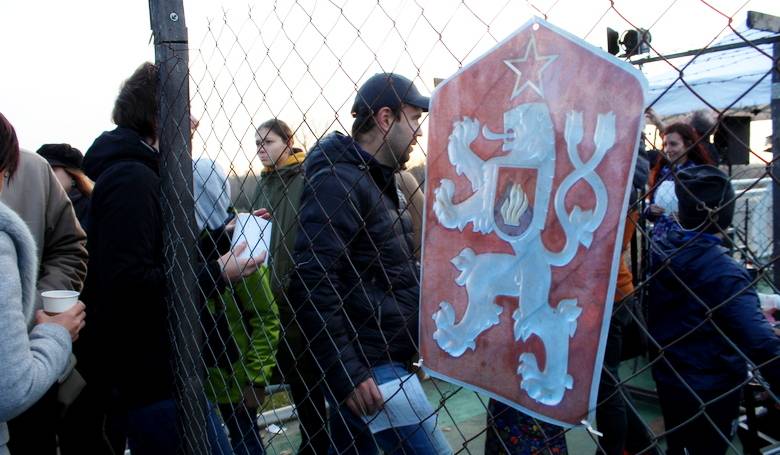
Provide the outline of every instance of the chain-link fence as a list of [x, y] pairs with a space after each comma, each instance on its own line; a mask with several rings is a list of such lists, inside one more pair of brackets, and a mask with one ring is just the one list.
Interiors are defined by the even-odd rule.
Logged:
[[[176, 5], [151, 7], [161, 75], [161, 144], [168, 183], [161, 202], [169, 220], [166, 235], [177, 377], [188, 452], [208, 452], [207, 402], [216, 406], [236, 453], [373, 453], [377, 447], [386, 453], [636, 453], [720, 453], [758, 453], [780, 441], [780, 343], [772, 308], [777, 306], [775, 211], [777, 136], [777, 70], [779, 34], [739, 23], [747, 6], [693, 2], [638, 6], [611, 2], [421, 2], [417, 1], [335, 2], [294, 0], [269, 2], [228, 10], [208, 21], [202, 36], [182, 35], [184, 14]], [[627, 216], [621, 267], [595, 408], [582, 415], [582, 425], [560, 428], [468, 388], [428, 376], [419, 368], [418, 310], [424, 207], [439, 182], [426, 182], [428, 113], [418, 119], [395, 112], [395, 119], [423, 134], [405, 138], [414, 151], [399, 162], [383, 162], [394, 129], [371, 137], [381, 118], [355, 129], [353, 104], [359, 89], [374, 73], [404, 74], [428, 97], [437, 84], [505, 39], [534, 14], [635, 64], [649, 79], [648, 113]], [[380, 386], [387, 409], [407, 410], [409, 414], [359, 420], [354, 410], [374, 410], [372, 381]], [[244, 253], [261, 259], [268, 248], [271, 257], [256, 272], [250, 261], [229, 256], [230, 243], [260, 237]], [[224, 272], [204, 285], [195, 272], [216, 262]], [[700, 164], [718, 165], [734, 193], [728, 193], [719, 173], [695, 174]], [[333, 131], [364, 138], [359, 148]], [[180, 152], [191, 138], [193, 162]], [[616, 29], [607, 41], [596, 39], [608, 26]], [[711, 217], [688, 218], [686, 208]], [[688, 51], [669, 55], [665, 49]]]

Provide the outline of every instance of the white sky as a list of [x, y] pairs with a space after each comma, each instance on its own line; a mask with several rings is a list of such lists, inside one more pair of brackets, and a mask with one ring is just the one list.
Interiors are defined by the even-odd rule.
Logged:
[[[184, 0], [191, 47], [193, 113], [201, 117], [201, 128], [193, 146], [227, 165], [231, 160], [238, 171], [245, 169], [254, 152], [253, 126], [276, 114], [299, 129], [298, 138], [311, 143], [313, 137], [333, 128], [348, 129], [351, 122], [349, 112], [356, 84], [377, 71], [390, 70], [417, 77], [417, 84], [427, 93], [433, 89], [433, 77], [446, 77], [525, 23], [537, 9], [548, 13], [548, 21], [604, 48], [607, 25], [619, 31], [632, 27], [602, 0], [570, 0], [520, 1], [382, 0], [380, 10], [372, 0], [336, 0], [262, 1], [249, 7], [246, 1]], [[3, 66], [0, 75], [0, 111], [15, 125], [22, 147], [34, 150], [46, 142], [68, 142], [85, 152], [99, 132], [113, 128], [109, 115], [120, 84], [142, 61], [154, 59], [147, 2], [122, 0], [26, 1], [0, 0], [0, 34]], [[654, 47], [663, 54], [705, 46], [724, 32], [728, 19], [697, 0], [617, 0], [614, 8], [634, 25], [651, 29]], [[744, 11], [752, 9], [780, 16], [780, 0], [712, 0], [711, 5], [729, 15], [735, 15], [735, 24], [744, 25]], [[646, 65], [646, 73], [667, 71], [668, 65]]]

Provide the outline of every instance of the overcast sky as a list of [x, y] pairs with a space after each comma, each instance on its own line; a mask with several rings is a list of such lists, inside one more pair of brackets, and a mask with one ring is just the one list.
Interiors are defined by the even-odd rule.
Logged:
[[[414, 75], [425, 92], [433, 90], [433, 77], [446, 77], [484, 52], [528, 20], [538, 10], [548, 13], [548, 21], [604, 48], [606, 26], [622, 31], [634, 25], [651, 28], [654, 46], [663, 54], [707, 45], [722, 33], [729, 20], [697, 0], [616, 1], [612, 11], [607, 0], [510, 1], [382, 0], [379, 8], [376, 2], [361, 0], [337, 0], [261, 1], [251, 6], [245, 1], [185, 1], [186, 19], [190, 34], [193, 111], [203, 119], [195, 146], [221, 161], [234, 161], [241, 170], [252, 157], [254, 125], [274, 115], [301, 126], [298, 139], [306, 140], [329, 129], [346, 127], [355, 84], [381, 69]], [[120, 84], [143, 61], [154, 59], [147, 2], [124, 0], [20, 1], [0, 0], [0, 30], [3, 68], [0, 72], [0, 110], [15, 125], [22, 147], [34, 150], [46, 142], [68, 142], [85, 151], [99, 132], [113, 128], [109, 115]], [[780, 0], [715, 0], [709, 3], [728, 15], [735, 15], [735, 24], [744, 24], [744, 12], [749, 9], [780, 15]], [[668, 66], [644, 69], [649, 73], [668, 70]]]

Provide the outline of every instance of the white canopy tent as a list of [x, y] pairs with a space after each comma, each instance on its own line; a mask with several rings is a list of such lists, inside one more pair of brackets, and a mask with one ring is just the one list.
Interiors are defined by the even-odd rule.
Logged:
[[[694, 111], [714, 109], [720, 112], [726, 110], [728, 115], [750, 115], [753, 120], [766, 120], [770, 115], [772, 55], [772, 43], [713, 52], [693, 58], [689, 57], [649, 63], [644, 68], [648, 74], [657, 69], [657, 75], [648, 77], [650, 85], [648, 103], [661, 118], [678, 117]], [[737, 172], [732, 183], [740, 196], [736, 201], [734, 227], [743, 231], [744, 245], [752, 254], [754, 259], [771, 257], [773, 228], [771, 179], [765, 176], [765, 162], [756, 160], [757, 177], [750, 175], [749, 166]], [[738, 30], [741, 37], [732, 32], [711, 45], [716, 46], [752, 41], [773, 36], [773, 33], [743, 28]], [[752, 161], [761, 148], [753, 146]], [[772, 159], [770, 154], [764, 159]]]
[[[759, 118], [767, 118], [770, 100], [771, 88], [772, 44], [765, 44], [754, 47], [750, 46], [704, 54], [694, 58], [681, 58], [670, 60], [680, 71], [674, 69], [649, 78], [650, 86], [649, 98], [650, 106], [662, 117], [674, 116], [712, 107], [719, 111], [726, 109], [733, 111], [752, 111]], [[756, 30], [745, 29], [740, 32], [741, 37], [732, 32], [722, 39], [715, 42], [713, 46], [745, 42], [773, 36], [773, 34]], [[670, 66], [666, 61], [645, 64]]]

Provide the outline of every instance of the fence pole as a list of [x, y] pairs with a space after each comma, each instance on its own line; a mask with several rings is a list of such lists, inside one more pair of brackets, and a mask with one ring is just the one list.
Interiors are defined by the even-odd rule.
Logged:
[[168, 284], [168, 302], [171, 340], [174, 356], [172, 360], [176, 385], [177, 414], [183, 453], [205, 454], [209, 453], [206, 432], [206, 400], [203, 391], [203, 373], [199, 349], [202, 333], [196, 309], [199, 295], [196, 284], [194, 205], [192, 194], [191, 138], [190, 131], [188, 37], [182, 0], [149, 0], [150, 19], [155, 45], [155, 62], [159, 69], [159, 147], [161, 155], [162, 205], [164, 228], [165, 255]]
[[[772, 141], [772, 167], [773, 177], [772, 186], [773, 208], [773, 257], [776, 258], [780, 257], [780, 186], [777, 179], [780, 178], [780, 42], [773, 43], [773, 66], [771, 92]], [[773, 283], [776, 290], [780, 288], [780, 264], [776, 263], [773, 265], [774, 275]]]
[[[780, 175], [780, 42], [774, 40], [773, 49], [773, 58], [771, 81], [771, 97], [772, 139], [772, 149], [773, 157], [771, 169], [773, 180], [772, 184], [773, 224], [773, 258], [777, 259], [780, 255], [780, 185], [776, 182]], [[747, 18], [747, 26], [752, 29], [756, 29], [780, 34], [780, 17], [754, 11], [748, 11]], [[780, 264], [773, 264], [773, 283], [776, 290], [780, 289]], [[780, 35], [772, 38], [777, 39]]]

